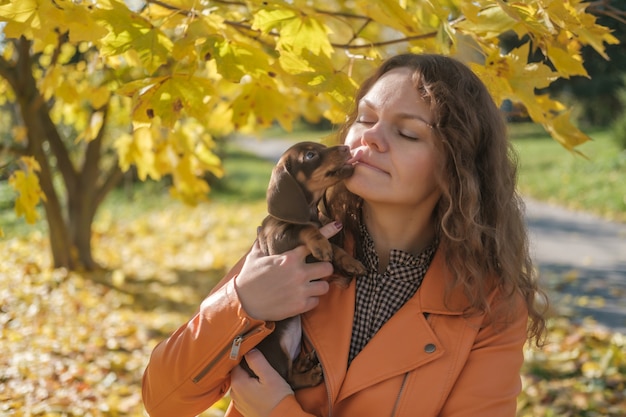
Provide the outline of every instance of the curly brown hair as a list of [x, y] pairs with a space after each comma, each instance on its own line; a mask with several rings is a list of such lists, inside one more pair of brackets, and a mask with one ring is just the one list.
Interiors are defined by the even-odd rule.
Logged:
[[[351, 125], [355, 122], [357, 116], [356, 105], [383, 74], [395, 68], [409, 68], [413, 70], [413, 82], [420, 96], [428, 103], [435, 118], [433, 125], [441, 166], [438, 178], [442, 194], [434, 213], [440, 245], [445, 251], [445, 258], [454, 278], [449, 287], [461, 286], [471, 303], [468, 313], [479, 312], [504, 325], [516, 312], [513, 301], [517, 293], [521, 293], [529, 313], [528, 337], [538, 345], [542, 343], [546, 327], [544, 314], [547, 309], [547, 297], [538, 286], [529, 251], [527, 231], [524, 220], [524, 204], [516, 189], [517, 157], [507, 136], [506, 123], [483, 82], [464, 64], [450, 57], [432, 54], [401, 54], [386, 60], [375, 73], [363, 82], [356, 95], [354, 108], [339, 131], [337, 139], [343, 142]], [[343, 222], [345, 233], [358, 238], [359, 226], [360, 198], [343, 187], [335, 190], [326, 202], [328, 213]], [[488, 298], [495, 286], [503, 300], [491, 308]], [[490, 277], [500, 277], [494, 285]]]

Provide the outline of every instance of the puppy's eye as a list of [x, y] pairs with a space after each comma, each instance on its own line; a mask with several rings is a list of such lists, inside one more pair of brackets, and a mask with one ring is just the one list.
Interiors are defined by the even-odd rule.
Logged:
[[314, 159], [317, 155], [317, 153], [313, 151], [307, 151], [304, 155], [304, 160], [307, 161]]

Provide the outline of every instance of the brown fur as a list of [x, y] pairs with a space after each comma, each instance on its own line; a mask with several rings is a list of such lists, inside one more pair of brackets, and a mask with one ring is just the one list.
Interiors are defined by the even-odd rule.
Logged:
[[[318, 203], [327, 188], [352, 175], [354, 168], [348, 162], [351, 156], [348, 146], [327, 147], [313, 142], [300, 142], [288, 149], [282, 156], [273, 170], [267, 193], [268, 210], [269, 214], [262, 223], [258, 236], [261, 249], [266, 255], [279, 254], [305, 244], [317, 260], [332, 262], [336, 270], [341, 271], [346, 278], [333, 281], [345, 287], [354, 276], [365, 273], [363, 265], [339, 247], [329, 242], [319, 231], [320, 224], [317, 208]], [[275, 323], [275, 330], [257, 346], [271, 364], [294, 389], [318, 385], [323, 379], [322, 370], [314, 351], [300, 356], [292, 363], [288, 353], [283, 350], [280, 341], [290, 322], [299, 317], [293, 317]], [[254, 375], [243, 359], [242, 365], [253, 377]]]

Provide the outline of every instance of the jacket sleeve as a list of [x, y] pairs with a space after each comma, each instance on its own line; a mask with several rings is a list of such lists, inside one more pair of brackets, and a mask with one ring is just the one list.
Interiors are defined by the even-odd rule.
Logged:
[[528, 314], [521, 297], [516, 300], [520, 306], [514, 319], [505, 326], [489, 325], [479, 330], [470, 354], [445, 404], [439, 417], [516, 417], [517, 398], [521, 391], [521, 381], [520, 372], [524, 358], [523, 350], [527, 337], [527, 328]]
[[216, 287], [214, 291], [203, 301], [197, 313], [185, 324], [180, 327], [167, 339], [158, 344], [153, 351], [143, 377], [142, 391], [144, 404], [147, 412], [151, 417], [191, 417], [201, 413], [226, 394], [230, 384], [230, 370], [239, 363], [242, 356], [251, 349], [273, 330], [273, 324], [253, 319], [246, 314], [237, 295], [234, 284], [234, 275], [238, 272], [242, 261]]

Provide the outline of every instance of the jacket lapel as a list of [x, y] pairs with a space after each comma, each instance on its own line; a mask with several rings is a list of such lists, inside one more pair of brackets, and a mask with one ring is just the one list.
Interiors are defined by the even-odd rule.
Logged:
[[381, 328], [354, 359], [349, 368], [338, 398], [339, 401], [367, 387], [397, 375], [405, 373], [438, 358], [444, 353], [444, 349], [428, 324], [419, 305], [419, 297], [413, 297], [388, 321]]
[[304, 332], [317, 350], [318, 357], [324, 368], [324, 376], [331, 402], [335, 403], [367, 387], [394, 376], [405, 373], [441, 357], [445, 351], [444, 347], [433, 331], [426, 318], [425, 313], [452, 315], [461, 315], [468, 302], [461, 289], [452, 292], [446, 303], [445, 298], [446, 283], [449, 279], [442, 249], [438, 250], [433, 259], [420, 288], [412, 298], [388, 320], [351, 363], [350, 368], [346, 370], [353, 323], [355, 296], [355, 279], [344, 289], [332, 284], [328, 294], [320, 298], [320, 304], [313, 310], [303, 315], [303, 324]]
[[354, 311], [356, 281], [354, 278], [346, 288], [331, 284], [329, 292], [324, 296], [320, 298], [320, 304], [315, 308], [302, 316], [304, 333], [316, 349], [318, 357], [323, 366], [325, 383], [332, 403], [334, 403], [346, 374]]

